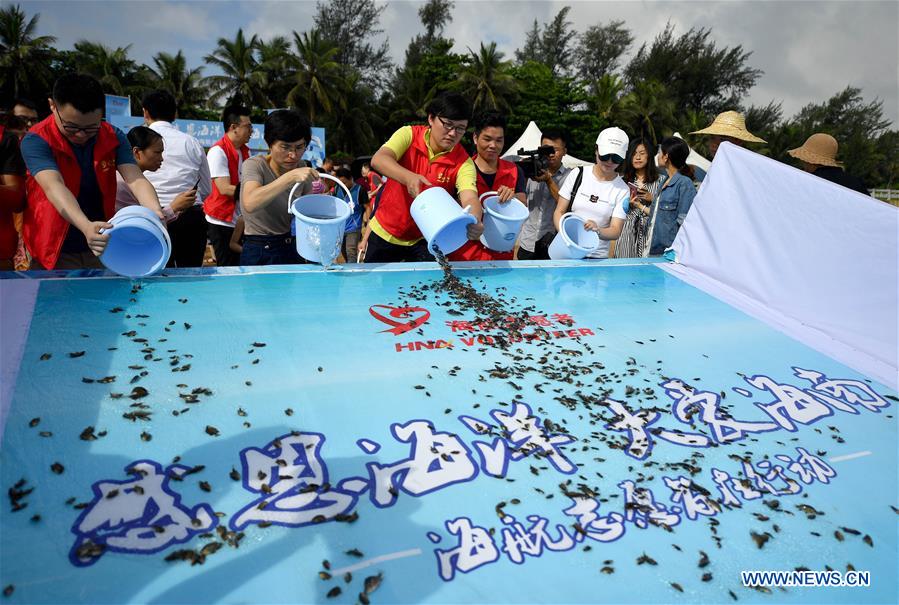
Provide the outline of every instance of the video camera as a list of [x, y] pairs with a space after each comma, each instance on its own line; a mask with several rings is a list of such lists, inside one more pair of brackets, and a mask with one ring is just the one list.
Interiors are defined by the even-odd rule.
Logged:
[[549, 157], [554, 151], [553, 145], [543, 145], [534, 150], [525, 150], [523, 147], [516, 152], [520, 159], [515, 163], [521, 167], [526, 178], [533, 179], [538, 175], [547, 170], [549, 166]]

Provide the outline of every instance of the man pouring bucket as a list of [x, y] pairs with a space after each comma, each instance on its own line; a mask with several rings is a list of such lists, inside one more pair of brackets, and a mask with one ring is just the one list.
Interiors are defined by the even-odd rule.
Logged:
[[402, 126], [372, 157], [372, 168], [389, 179], [376, 203], [367, 238], [359, 243], [367, 262], [429, 261], [433, 259], [421, 232], [412, 217], [410, 207], [416, 196], [427, 188], [438, 187], [459, 200], [478, 221], [467, 227], [468, 240], [478, 240], [483, 232], [481, 204], [478, 199], [475, 167], [468, 155], [459, 144], [468, 126], [471, 110], [469, 103], [458, 93], [445, 93], [434, 99], [428, 107], [428, 125]]

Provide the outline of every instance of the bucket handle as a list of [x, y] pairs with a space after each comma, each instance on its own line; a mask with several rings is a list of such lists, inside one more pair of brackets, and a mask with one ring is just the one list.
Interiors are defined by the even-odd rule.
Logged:
[[[342, 182], [337, 178], [325, 173], [319, 173], [319, 179], [327, 179], [335, 182], [347, 195], [347, 202], [350, 206], [351, 212], [355, 211], [355, 205], [352, 200], [352, 196], [350, 192]], [[291, 189], [288, 196], [288, 214], [292, 214], [293, 203], [299, 198], [294, 198], [294, 193], [297, 187], [304, 183], [298, 182]]]
[[478, 199], [481, 204], [483, 204], [484, 199], [488, 197], [494, 196], [498, 196], [498, 192], [496, 191], [489, 191], [480, 195]]

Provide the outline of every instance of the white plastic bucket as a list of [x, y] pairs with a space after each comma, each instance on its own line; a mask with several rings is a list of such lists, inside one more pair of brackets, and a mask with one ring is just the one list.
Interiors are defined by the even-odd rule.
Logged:
[[476, 223], [477, 219], [469, 214], [470, 207], [462, 208], [450, 194], [440, 187], [431, 187], [419, 194], [412, 203], [410, 209], [411, 216], [427, 241], [429, 250], [433, 255], [435, 246], [446, 256], [455, 251], [468, 241], [467, 226]]
[[320, 174], [319, 177], [334, 181], [343, 189], [347, 196], [348, 202], [334, 196], [323, 194], [311, 194], [294, 198], [294, 191], [303, 183], [297, 183], [291, 190], [288, 197], [288, 211], [293, 215], [296, 230], [295, 239], [298, 254], [308, 261], [330, 266], [340, 253], [345, 230], [345, 225], [354, 208], [351, 194], [338, 179], [326, 174]]
[[485, 193], [480, 196], [484, 212], [483, 217], [484, 230], [480, 241], [486, 248], [499, 252], [507, 252], [512, 250], [519, 233], [525, 221], [529, 215], [528, 208], [515, 197], [505, 203], [501, 203], [496, 192], [490, 191]]
[[572, 213], [568, 213], [562, 216], [560, 223], [560, 229], [552, 241], [548, 249], [549, 257], [554, 260], [582, 259], [599, 247], [600, 240], [598, 234], [584, 228], [585, 220]]
[[166, 228], [153, 211], [140, 206], [129, 206], [118, 211], [108, 222], [114, 226], [106, 231], [109, 235], [109, 240], [100, 260], [107, 269], [120, 275], [133, 278], [147, 277], [160, 271], [165, 267], [171, 253], [171, 241]]

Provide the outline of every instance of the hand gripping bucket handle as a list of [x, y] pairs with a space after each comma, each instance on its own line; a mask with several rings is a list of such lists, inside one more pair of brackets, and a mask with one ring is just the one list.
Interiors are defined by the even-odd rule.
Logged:
[[[347, 202], [350, 207], [351, 213], [355, 210], [355, 206], [352, 200], [352, 196], [350, 192], [342, 182], [337, 178], [327, 174], [319, 173], [319, 178], [333, 181], [347, 194]], [[288, 196], [288, 213], [292, 215], [293, 204], [295, 200], [294, 193], [297, 188], [304, 183], [298, 181], [291, 189]]]
[[481, 204], [483, 205], [484, 199], [485, 199], [492, 196], [498, 196], [498, 192], [496, 191], [489, 191], [480, 195], [478, 199]]

